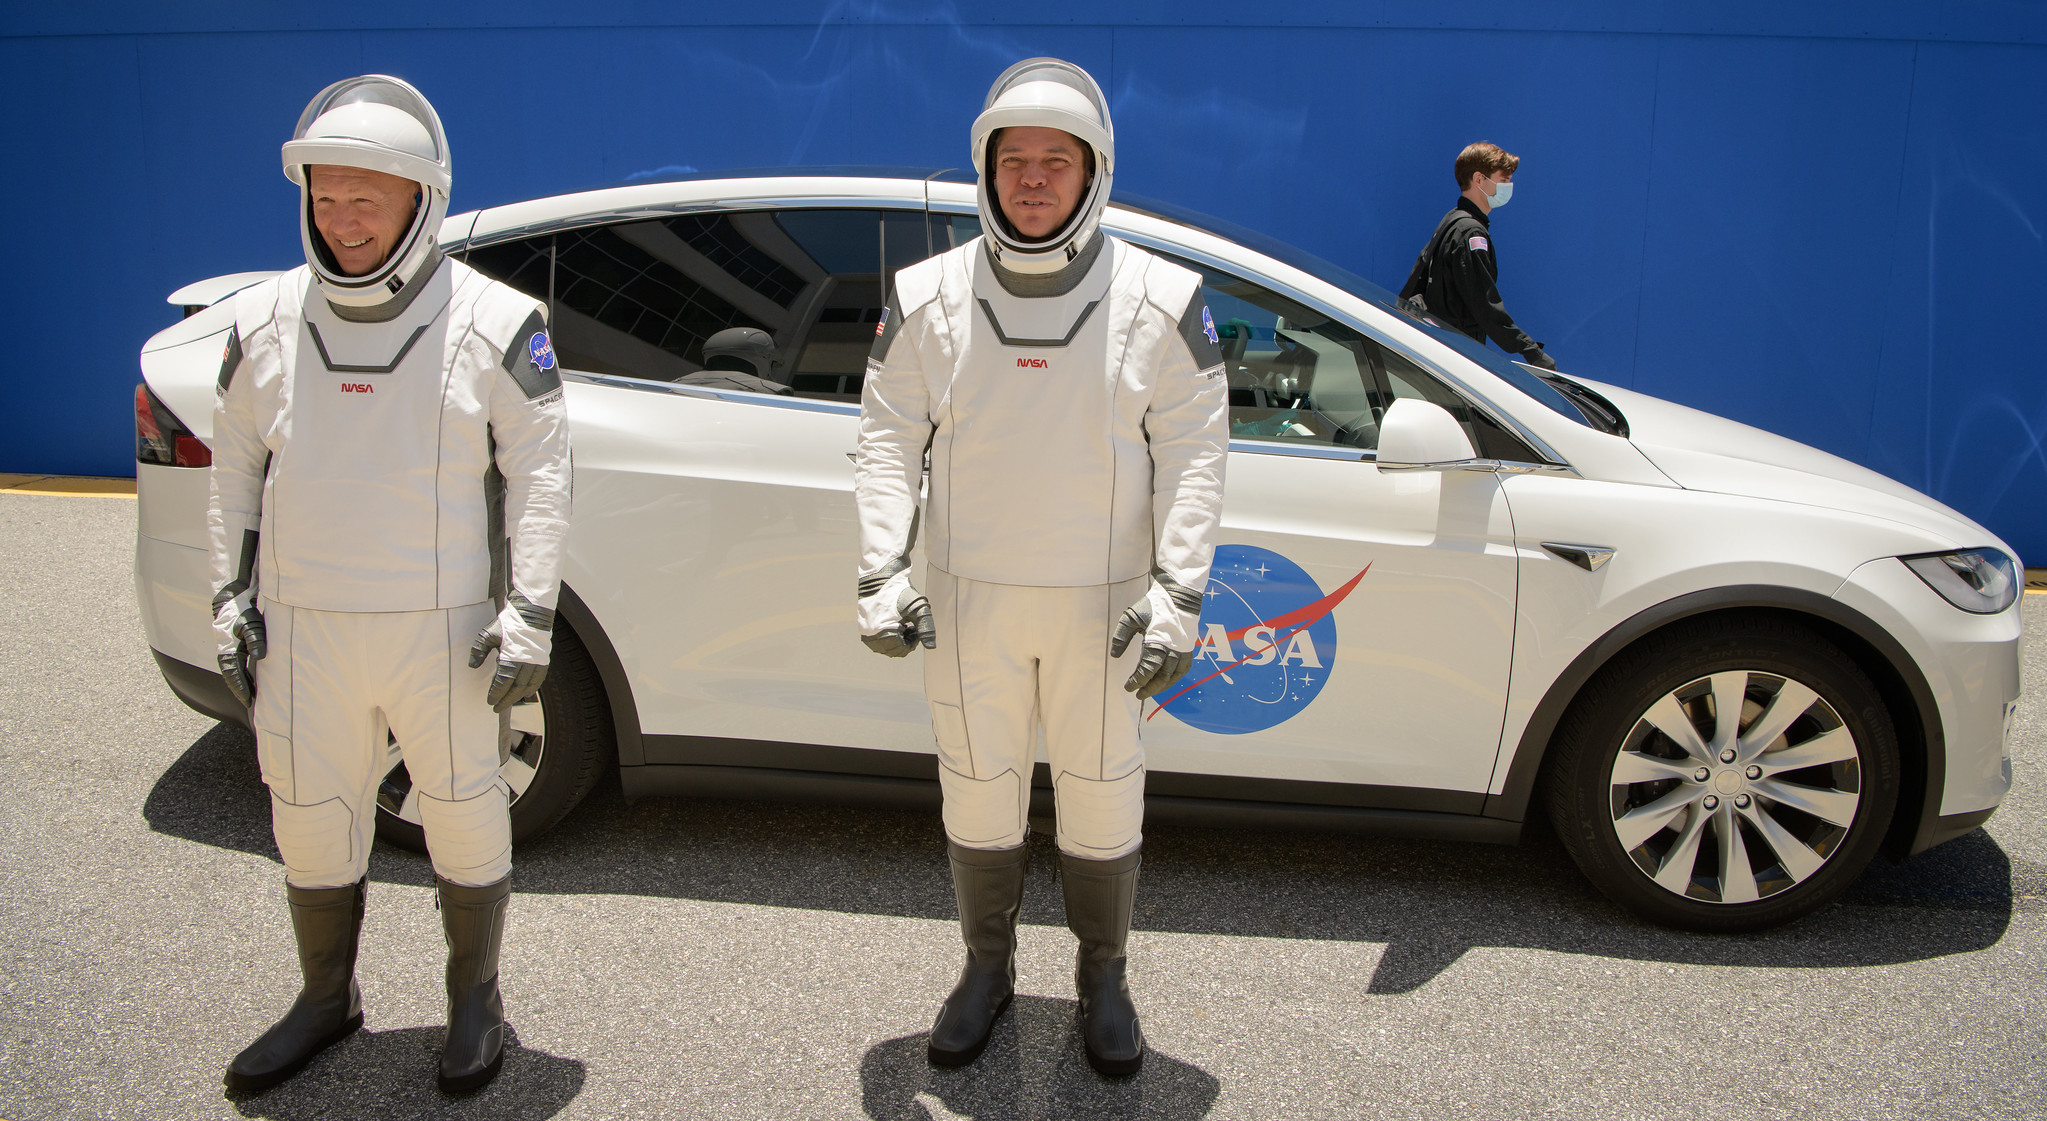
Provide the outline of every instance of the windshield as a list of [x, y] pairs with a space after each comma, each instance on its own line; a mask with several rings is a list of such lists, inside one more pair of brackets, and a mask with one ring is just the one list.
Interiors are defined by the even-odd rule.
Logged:
[[1112, 196], [1112, 204], [1215, 234], [1308, 273], [1388, 311], [1405, 316], [1413, 324], [1550, 409], [1581, 424], [1602, 429], [1564, 393], [1506, 355], [1499, 353], [1427, 316], [1404, 311], [1393, 293], [1338, 265], [1289, 244], [1227, 221], [1156, 200], [1119, 192]]

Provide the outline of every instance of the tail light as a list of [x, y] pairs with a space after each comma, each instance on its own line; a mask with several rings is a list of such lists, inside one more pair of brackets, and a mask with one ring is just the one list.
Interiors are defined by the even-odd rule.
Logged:
[[135, 397], [136, 456], [139, 463], [183, 467], [210, 467], [211, 451], [152, 393], [146, 383], [137, 385]]

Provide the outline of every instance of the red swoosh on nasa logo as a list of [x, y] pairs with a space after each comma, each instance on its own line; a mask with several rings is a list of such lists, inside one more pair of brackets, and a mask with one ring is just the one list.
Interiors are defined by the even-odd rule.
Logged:
[[1256, 654], [1277, 647], [1280, 643], [1330, 614], [1351, 592], [1369, 571], [1370, 562], [1359, 573], [1335, 591], [1313, 602], [1264, 622], [1251, 624], [1236, 631], [1226, 632], [1228, 638], [1235, 641], [1257, 626], [1270, 627], [1276, 632], [1271, 642], [1217, 669], [1205, 677], [1179, 690], [1158, 704], [1146, 717], [1147, 722], [1175, 700]]

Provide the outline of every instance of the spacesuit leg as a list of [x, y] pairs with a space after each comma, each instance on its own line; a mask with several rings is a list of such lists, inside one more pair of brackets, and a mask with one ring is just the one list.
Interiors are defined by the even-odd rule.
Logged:
[[925, 681], [938, 753], [946, 833], [953, 843], [969, 849], [1002, 850], [1022, 845], [1026, 840], [1029, 784], [1036, 743], [1037, 672], [1034, 645], [1037, 590], [961, 579], [934, 567], [928, 570], [926, 591], [938, 630], [938, 645], [925, 656]]
[[1139, 731], [1143, 702], [1123, 687], [1140, 652], [1134, 642], [1121, 658], [1108, 657], [1108, 637], [1123, 607], [1145, 593], [1146, 577], [1114, 585], [1065, 589], [1061, 611], [1047, 613], [1061, 628], [1056, 640], [1050, 635], [1039, 668], [1048, 757], [1054, 778], [1063, 891], [1069, 927], [1079, 940], [1075, 978], [1086, 1055], [1091, 1066], [1104, 1075], [1124, 1077], [1138, 1071], [1145, 1046], [1126, 978], [1127, 948], [1142, 841], [1144, 760]]
[[352, 886], [365, 876], [374, 826], [374, 792], [387, 741], [386, 726], [369, 691], [360, 654], [360, 630], [369, 616], [351, 613], [312, 611], [266, 601], [262, 607], [271, 636], [269, 655], [255, 665], [257, 693], [252, 711], [262, 775], [272, 795], [273, 828], [290, 886], [313, 889]]
[[488, 658], [477, 669], [467, 666], [468, 650], [475, 634], [495, 618], [495, 607], [487, 601], [456, 609], [379, 615], [382, 634], [379, 658], [390, 674], [381, 697], [417, 795], [422, 825], [436, 874], [457, 886], [480, 887], [505, 879], [511, 869], [509, 790], [500, 776], [499, 718], [485, 701], [495, 662]]
[[1142, 841], [1144, 758], [1139, 735], [1142, 701], [1123, 687], [1142, 651], [1133, 642], [1120, 659], [1108, 656], [1109, 636], [1122, 609], [1145, 593], [1148, 577], [1117, 584], [1045, 590], [1058, 596], [1044, 611], [1043, 622], [1057, 631], [1046, 633], [1038, 674], [1048, 757], [1055, 791], [1058, 848], [1068, 855], [1093, 860], [1112, 860], [1135, 850]]
[[927, 590], [938, 631], [938, 646], [925, 654], [926, 686], [938, 746], [949, 857], [967, 957], [958, 981], [940, 1009], [927, 1043], [927, 1059], [935, 1065], [955, 1068], [975, 1061], [1013, 996], [1016, 927], [1029, 857], [1027, 811], [1036, 729], [1033, 593], [1041, 590], [965, 581], [935, 568], [928, 571]]
[[272, 637], [268, 656], [256, 664], [257, 693], [252, 713], [262, 774], [271, 791], [274, 833], [288, 873], [286, 890], [303, 984], [289, 1011], [231, 1061], [223, 1079], [230, 1091], [255, 1093], [286, 1080], [323, 1050], [359, 1029], [364, 1019], [355, 968], [365, 897], [365, 872], [375, 810], [373, 792], [386, 737], [383, 722], [366, 693], [357, 654], [361, 616], [302, 610], [267, 601], [262, 607]]
[[500, 719], [485, 700], [495, 660], [470, 669], [467, 658], [473, 636], [496, 616], [495, 606], [487, 601], [461, 608], [388, 615], [385, 639], [393, 672], [385, 702], [416, 791], [426, 838], [436, 872], [437, 892], [449, 954], [446, 972], [448, 1019], [438, 1078], [443, 1093], [466, 1095], [493, 1080], [501, 1066], [504, 1030], [498, 970], [511, 867], [508, 789], [500, 775]]

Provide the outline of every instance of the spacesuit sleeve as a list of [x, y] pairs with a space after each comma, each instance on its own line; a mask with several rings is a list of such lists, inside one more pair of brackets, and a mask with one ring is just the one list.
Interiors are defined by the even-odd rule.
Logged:
[[208, 523], [211, 582], [217, 601], [242, 594], [253, 586], [263, 483], [270, 453], [254, 418], [249, 365], [238, 327], [229, 333], [216, 386], [209, 481]]
[[1191, 650], [1220, 520], [1228, 443], [1227, 382], [1211, 315], [1197, 284], [1164, 349], [1144, 424], [1153, 465], [1154, 570], [1153, 622], [1147, 637], [1177, 650]]
[[505, 481], [504, 501], [505, 529], [509, 541], [510, 603], [528, 626], [506, 630], [500, 655], [504, 660], [546, 665], [550, 654], [553, 619], [559, 593], [561, 564], [571, 507], [571, 453], [563, 390], [542, 313], [537, 307], [503, 349], [502, 362], [491, 381], [490, 426], [496, 463]]
[[866, 368], [854, 476], [854, 489], [860, 531], [859, 605], [862, 633], [877, 633], [895, 621], [896, 596], [879, 594], [887, 581], [905, 577], [914, 543], [923, 458], [933, 432], [928, 388], [914, 334], [918, 317], [930, 313], [922, 308], [905, 316], [897, 295], [892, 294]]

